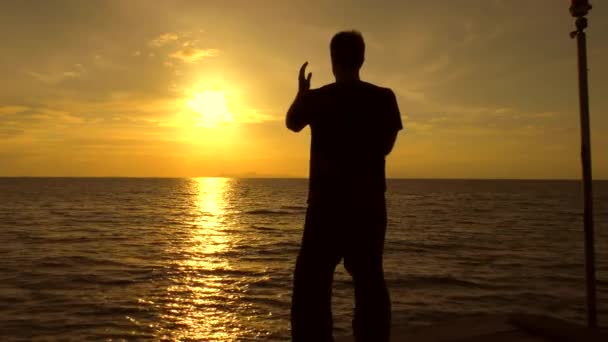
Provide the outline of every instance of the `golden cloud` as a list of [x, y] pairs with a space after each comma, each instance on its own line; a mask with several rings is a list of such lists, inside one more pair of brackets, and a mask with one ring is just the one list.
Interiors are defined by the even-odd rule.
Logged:
[[41, 82], [51, 84], [59, 83], [63, 81], [69, 79], [81, 77], [81, 73], [79, 71], [67, 70], [69, 71], [50, 73], [39, 73], [32, 71], [28, 72], [28, 74], [36, 79]]
[[196, 63], [204, 58], [217, 56], [220, 50], [214, 49], [203, 49], [188, 47], [177, 51], [170, 55], [170, 57], [181, 61], [187, 63]]
[[30, 107], [14, 105], [9, 105], [7, 106], [0, 106], [0, 115], [7, 114], [15, 114], [23, 112], [31, 109]]
[[31, 115], [31, 117], [39, 120], [50, 121], [57, 123], [64, 124], [77, 124], [84, 123], [84, 119], [80, 117], [74, 115], [68, 111], [60, 110], [46, 108], [42, 108], [35, 111], [35, 113]]
[[168, 43], [175, 41], [179, 39], [179, 35], [176, 33], [168, 32], [170, 33], [165, 33], [150, 41], [148, 44], [153, 47], [161, 47], [167, 44]]

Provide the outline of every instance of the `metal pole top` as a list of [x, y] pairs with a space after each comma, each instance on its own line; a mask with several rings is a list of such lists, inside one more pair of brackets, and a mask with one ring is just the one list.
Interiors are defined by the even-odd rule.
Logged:
[[573, 17], [582, 17], [588, 14], [589, 10], [591, 10], [592, 6], [589, 2], [588, 0], [571, 0], [570, 12]]

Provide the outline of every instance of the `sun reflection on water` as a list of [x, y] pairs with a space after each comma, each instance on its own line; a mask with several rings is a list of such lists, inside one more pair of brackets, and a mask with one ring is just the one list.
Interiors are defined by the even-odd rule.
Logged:
[[239, 291], [227, 283], [225, 274], [232, 269], [226, 254], [231, 248], [231, 240], [227, 231], [231, 224], [227, 216], [229, 196], [232, 190], [234, 180], [227, 178], [196, 178], [191, 180], [192, 208], [187, 222], [189, 227], [189, 239], [180, 251], [181, 259], [175, 264], [179, 271], [171, 286], [167, 288], [168, 303], [167, 312], [164, 318], [174, 322], [173, 328], [164, 334], [166, 338], [182, 340], [229, 341], [237, 339], [241, 328], [236, 312], [230, 312], [231, 303], [239, 299]]
[[226, 222], [227, 198], [231, 189], [232, 178], [195, 178], [194, 191], [196, 189], [195, 210], [199, 213], [194, 215], [194, 222], [192, 222], [196, 227], [192, 233], [193, 244], [191, 253], [201, 256], [211, 256], [215, 255], [229, 247], [229, 241], [225, 229]]

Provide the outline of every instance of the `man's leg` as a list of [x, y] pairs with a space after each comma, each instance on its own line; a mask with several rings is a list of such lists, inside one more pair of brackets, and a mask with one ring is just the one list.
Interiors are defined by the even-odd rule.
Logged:
[[331, 293], [334, 270], [341, 258], [338, 247], [331, 233], [331, 223], [326, 221], [328, 218], [322, 210], [309, 207], [306, 215], [306, 219], [300, 252], [297, 259], [294, 274], [294, 280], [291, 313], [292, 338], [294, 342], [305, 341], [333, 341], [332, 332]]
[[389, 341], [391, 320], [391, 304], [383, 273], [383, 248], [386, 229], [386, 210], [383, 202], [381, 206], [377, 206], [372, 209], [361, 209], [352, 222], [352, 231], [350, 235], [351, 240], [345, 256], [345, 267], [352, 276], [355, 290], [355, 310], [353, 322], [354, 334], [357, 342], [372, 341], [382, 342]]

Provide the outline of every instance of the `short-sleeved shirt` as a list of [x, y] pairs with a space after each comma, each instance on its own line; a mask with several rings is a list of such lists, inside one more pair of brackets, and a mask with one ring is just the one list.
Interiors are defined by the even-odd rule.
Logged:
[[385, 174], [385, 157], [388, 152], [386, 144], [395, 133], [403, 128], [399, 110], [395, 96], [392, 90], [361, 81], [333, 83], [307, 92], [302, 97], [299, 112], [304, 114], [311, 129], [309, 192], [309, 203], [341, 200], [364, 200], [376, 196], [383, 196], [386, 189]]

